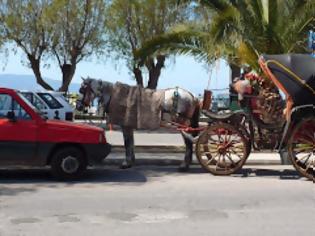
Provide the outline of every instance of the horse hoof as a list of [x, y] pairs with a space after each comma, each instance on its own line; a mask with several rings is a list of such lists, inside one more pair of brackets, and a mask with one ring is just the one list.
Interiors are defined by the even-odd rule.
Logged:
[[122, 165], [121, 164], [120, 169], [128, 169], [132, 167], [132, 165]]
[[185, 172], [189, 171], [189, 166], [187, 165], [181, 165], [178, 167], [178, 171], [181, 172]]
[[120, 169], [128, 169], [132, 167], [132, 164], [124, 162], [124, 163], [121, 164]]

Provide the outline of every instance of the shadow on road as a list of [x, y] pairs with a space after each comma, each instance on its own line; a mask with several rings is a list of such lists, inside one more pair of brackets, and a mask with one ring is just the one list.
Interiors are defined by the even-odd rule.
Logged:
[[279, 169], [281, 170], [273, 169], [267, 169], [261, 168], [263, 169], [251, 168], [244, 168], [232, 176], [245, 178], [252, 177], [274, 177], [278, 179], [285, 180], [298, 180], [302, 178], [298, 173], [296, 170], [288, 169]]
[[47, 186], [55, 187], [61, 184], [72, 186], [71, 185], [86, 183], [106, 183], [111, 184], [120, 183], [118, 184], [128, 183], [141, 184], [147, 181], [146, 176], [142, 172], [135, 169], [125, 170], [121, 170], [117, 168], [113, 168], [109, 169], [105, 168], [96, 168], [86, 171], [80, 179], [73, 181], [68, 181], [64, 182], [55, 180], [47, 169], [28, 169], [18, 170], [10, 169], [6, 170], [0, 169], [0, 191], [2, 190], [1, 184], [47, 184]]
[[[25, 169], [21, 170], [5, 169], [0, 169], [0, 195], [14, 195], [20, 192], [25, 192], [34, 191], [34, 188], [27, 188], [27, 184], [54, 188], [71, 186], [79, 184], [95, 184], [118, 185], [141, 185], [147, 182], [148, 178], [157, 177], [161, 177], [166, 175], [171, 176], [184, 176], [188, 175], [209, 174], [209, 178], [221, 178], [220, 176], [214, 176], [204, 170], [198, 166], [193, 166], [187, 173], [179, 172], [177, 166], [139, 166], [126, 170], [120, 170], [117, 166], [101, 167], [90, 169], [84, 174], [80, 180], [65, 182], [58, 182], [51, 177], [49, 170], [45, 169]], [[302, 178], [299, 175], [295, 170], [289, 169], [277, 169], [270, 167], [272, 169], [260, 168], [244, 168], [231, 176], [223, 177], [222, 178], [250, 178], [254, 177], [271, 178], [283, 180], [298, 180]], [[10, 184], [24, 184], [18, 188], [12, 189], [4, 188], [10, 186]]]
[[[222, 177], [223, 178], [253, 178], [251, 177], [272, 178], [282, 180], [295, 180], [306, 179], [300, 176], [296, 170], [292, 169], [286, 169], [281, 167], [280, 169], [272, 169], [275, 167], [265, 168], [263, 166], [260, 168], [255, 167], [253, 168], [246, 167], [233, 174], [229, 176], [215, 176], [218, 178]], [[156, 168], [156, 166], [150, 173], [150, 175], [156, 176], [171, 175], [175, 175], [186, 174], [184, 173], [179, 173], [177, 168], [175, 167], [160, 167]], [[210, 178], [211, 178], [212, 174], [208, 172], [201, 167], [195, 166], [195, 167], [190, 169], [188, 173], [191, 174], [206, 174], [208, 173]], [[147, 169], [148, 172], [151, 169]], [[148, 173], [146, 176], [150, 177], [149, 176]], [[147, 167], [142, 167], [145, 168]]]

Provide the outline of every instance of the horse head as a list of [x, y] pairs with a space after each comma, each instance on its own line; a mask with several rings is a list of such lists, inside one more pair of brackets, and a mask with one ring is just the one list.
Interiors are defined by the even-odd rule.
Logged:
[[100, 99], [98, 101], [102, 106], [106, 107], [108, 104], [110, 100], [111, 95], [113, 88], [113, 84], [109, 82], [100, 80], [101, 79], [95, 79], [88, 77], [86, 79], [82, 77], [82, 83], [80, 88], [79, 91], [82, 95], [82, 99], [80, 99], [77, 103], [77, 110], [81, 111], [86, 107], [90, 107], [92, 103], [96, 98]]
[[81, 99], [77, 101], [77, 107], [76, 105], [77, 110], [81, 111], [84, 110], [85, 107], [90, 107], [93, 101], [96, 97], [97, 95], [94, 83], [94, 79], [89, 78], [89, 77], [85, 79], [85, 78], [82, 77], [82, 81], [81, 86], [79, 90], [79, 92], [82, 96], [82, 98]]

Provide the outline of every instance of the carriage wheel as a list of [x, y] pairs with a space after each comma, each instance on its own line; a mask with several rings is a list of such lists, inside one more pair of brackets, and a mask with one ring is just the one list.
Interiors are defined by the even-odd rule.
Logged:
[[235, 172], [241, 168], [245, 162], [249, 154], [248, 152], [249, 148], [248, 147], [249, 143], [241, 132], [232, 126], [228, 124], [224, 123], [218, 123], [208, 127], [200, 136], [197, 142], [196, 147], [196, 155], [202, 167], [211, 173], [215, 175], [227, 175], [231, 174]]
[[288, 142], [288, 154], [291, 161], [294, 166], [299, 173], [303, 176], [309, 179], [314, 181], [315, 155], [315, 117], [309, 118], [304, 120], [297, 124], [293, 131], [291, 136]]

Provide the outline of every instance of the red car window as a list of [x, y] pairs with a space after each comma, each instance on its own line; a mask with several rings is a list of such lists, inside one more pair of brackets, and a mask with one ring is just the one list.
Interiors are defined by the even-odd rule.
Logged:
[[20, 104], [15, 101], [10, 95], [6, 94], [0, 94], [0, 119], [7, 118], [7, 115], [9, 111], [14, 111], [16, 119], [21, 120], [30, 120], [32, 119], [30, 115], [22, 108]]

